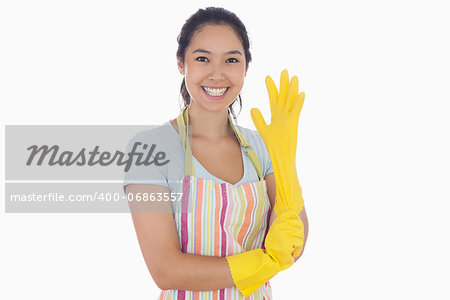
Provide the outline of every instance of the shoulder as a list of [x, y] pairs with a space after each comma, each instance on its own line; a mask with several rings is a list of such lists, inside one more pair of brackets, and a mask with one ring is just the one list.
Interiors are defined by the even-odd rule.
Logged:
[[250, 145], [254, 148], [265, 148], [265, 145], [263, 140], [258, 131], [256, 130], [251, 129], [236, 125], [236, 126]]
[[242, 134], [246, 140], [251, 146], [263, 164], [267, 161], [271, 161], [270, 160], [266, 146], [261, 136], [257, 130], [255, 130], [239, 126], [237, 126], [237, 127]]
[[136, 131], [128, 141], [127, 149], [130, 151], [133, 147], [143, 147], [144, 152], [149, 151], [153, 148], [157, 148], [154, 150], [163, 150], [167, 151], [175, 149], [180, 144], [178, 140], [179, 140], [178, 135], [175, 130], [170, 123], [171, 122], [167, 122], [161, 125], [149, 126], [144, 129], [145, 130]]
[[147, 128], [143, 130], [139, 131], [134, 134], [134, 138], [151, 139], [156, 139], [167, 140], [168, 138], [173, 139], [174, 137], [174, 132], [176, 135], [176, 132], [169, 121], [168, 121], [161, 125], [159, 125], [147, 126]]
[[271, 161], [267, 148], [261, 136], [257, 130], [253, 130], [245, 127], [237, 126], [239, 130], [255, 152], [261, 164], [263, 175], [264, 176], [273, 172]]

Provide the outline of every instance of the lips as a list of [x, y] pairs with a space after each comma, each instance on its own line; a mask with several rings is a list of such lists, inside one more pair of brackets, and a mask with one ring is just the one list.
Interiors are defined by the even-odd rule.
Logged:
[[202, 88], [205, 92], [208, 95], [212, 97], [220, 97], [222, 96], [228, 91], [229, 87], [206, 87], [202, 86]]

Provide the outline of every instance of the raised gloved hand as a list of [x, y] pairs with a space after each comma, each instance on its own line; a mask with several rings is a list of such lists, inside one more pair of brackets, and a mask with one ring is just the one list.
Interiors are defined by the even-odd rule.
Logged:
[[277, 215], [286, 210], [293, 209], [298, 215], [302, 209], [304, 205], [301, 188], [298, 181], [295, 160], [296, 155], [298, 126], [299, 115], [303, 105], [305, 94], [302, 92], [298, 94], [298, 79], [295, 75], [289, 83], [289, 76], [287, 70], [283, 70], [280, 77], [280, 89], [279, 93], [271, 77], [266, 76], [266, 86], [269, 94], [271, 113], [271, 124], [267, 125], [258, 108], [252, 108], [251, 113], [252, 119], [257, 130], [263, 139], [271, 159], [276, 183], [276, 195], [274, 211]]
[[295, 257], [299, 256], [302, 249], [304, 240], [304, 233], [303, 224], [298, 215], [303, 208], [303, 198], [297, 176], [295, 162], [297, 139], [298, 118], [304, 101], [304, 93], [298, 94], [298, 79], [295, 75], [289, 84], [288, 72], [284, 70], [281, 75], [279, 93], [272, 79], [267, 75], [266, 84], [269, 94], [271, 113], [271, 125], [267, 125], [258, 109], [253, 108], [251, 113], [254, 124], [265, 142], [273, 165], [276, 184], [276, 196], [274, 210], [277, 216], [269, 229], [265, 242], [266, 249], [257, 249], [227, 257], [234, 283], [245, 296], [249, 295], [274, 276], [280, 271], [285, 269], [292, 265]]
[[226, 257], [228, 262], [234, 283], [241, 293], [246, 297], [250, 295], [280, 271], [286, 269], [292, 265], [295, 257], [299, 255], [303, 245], [304, 237], [303, 225], [298, 215], [292, 210], [287, 210], [278, 215], [270, 227], [265, 240], [265, 250], [261, 249], [256, 249]]

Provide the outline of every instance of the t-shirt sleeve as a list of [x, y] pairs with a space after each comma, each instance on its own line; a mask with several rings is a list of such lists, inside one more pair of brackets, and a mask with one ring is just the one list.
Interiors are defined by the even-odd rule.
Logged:
[[129, 184], [149, 184], [165, 186], [169, 187], [167, 177], [167, 164], [163, 164], [166, 159], [164, 149], [161, 149], [161, 143], [158, 143], [158, 137], [150, 131], [143, 131], [134, 135], [127, 144], [125, 155], [125, 160], [130, 156], [127, 156], [133, 153], [132, 158], [132, 163], [124, 167], [123, 188], [125, 193], [125, 187]]

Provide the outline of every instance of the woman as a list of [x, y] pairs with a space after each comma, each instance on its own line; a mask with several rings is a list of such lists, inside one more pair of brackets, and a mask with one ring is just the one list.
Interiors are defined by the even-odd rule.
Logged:
[[[232, 122], [231, 115], [235, 116], [232, 106], [237, 100], [241, 103], [240, 95], [251, 58], [247, 33], [245, 27], [236, 15], [221, 8], [201, 9], [187, 20], [178, 38], [177, 62], [179, 71], [184, 77], [181, 90], [185, 106], [178, 117], [166, 123], [165, 129], [158, 129], [143, 138], [157, 141], [172, 153], [170, 164], [143, 172], [145, 177], [151, 172], [154, 185], [131, 180], [129, 175], [126, 184], [126, 193], [131, 196], [141, 194], [156, 195], [180, 192], [182, 198], [169, 204], [170, 213], [131, 214], [142, 252], [148, 268], [156, 284], [162, 289], [160, 299], [242, 299], [272, 299], [271, 289], [268, 280], [280, 271], [289, 267], [300, 257], [307, 234], [307, 219], [305, 209], [294, 211], [289, 206], [282, 207], [283, 197], [302, 206], [301, 191], [296, 178], [295, 161], [285, 161], [284, 168], [272, 168], [269, 152], [258, 132], [237, 126]], [[265, 132], [264, 140], [269, 142], [272, 136], [258, 111], [252, 111], [252, 117], [258, 129]], [[268, 95], [275, 99], [284, 94], [294, 95], [294, 88], [280, 87], [280, 94], [274, 91], [273, 81]], [[285, 157], [275, 148], [270, 148], [273, 156]], [[278, 217], [272, 208], [278, 200]], [[285, 84], [287, 72], [282, 78]]]

